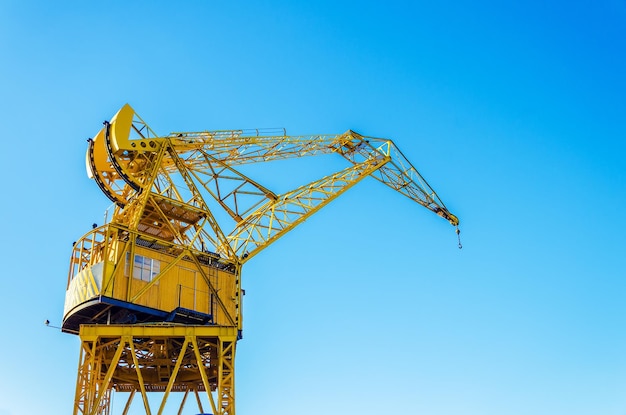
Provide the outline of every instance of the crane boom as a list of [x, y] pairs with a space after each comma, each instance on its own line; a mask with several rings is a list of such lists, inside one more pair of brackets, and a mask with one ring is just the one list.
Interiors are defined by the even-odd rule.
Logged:
[[[355, 165], [378, 150], [391, 157], [390, 162], [371, 176], [448, 220], [454, 226], [458, 225], [458, 218], [450, 213], [436, 193], [395, 144], [392, 140], [363, 136], [351, 130], [339, 135], [312, 135], [308, 136], [264, 135], [262, 131], [252, 130], [252, 136], [249, 131], [233, 131], [197, 132], [174, 132], [169, 135], [175, 142], [174, 146], [189, 149], [196, 145], [202, 148], [201, 152], [210, 154], [214, 158], [232, 166], [300, 157], [337, 153]], [[199, 160], [194, 163], [194, 167], [202, 170], [205, 166]], [[189, 160], [193, 160], [192, 154]]]
[[[364, 136], [350, 130], [342, 134], [297, 136], [255, 130], [251, 133], [243, 130], [195, 132], [175, 132], [163, 137], [157, 136], [129, 105], [125, 105], [93, 140], [88, 151], [88, 172], [122, 211], [134, 211], [133, 226], [164, 223], [174, 237], [182, 242], [194, 241], [212, 245], [217, 253], [242, 262], [296, 226], [337, 195], [356, 182], [356, 176], [352, 176], [343, 186], [333, 186], [327, 197], [319, 198], [310, 197], [307, 201], [309, 207], [297, 215], [288, 214], [289, 207], [302, 206], [302, 192], [292, 191], [279, 196], [234, 168], [240, 165], [286, 159], [337, 153], [358, 170], [374, 178], [444, 218], [457, 227], [458, 218], [450, 212], [432, 188], [391, 140]], [[166, 215], [159, 212], [159, 202], [155, 198], [177, 204], [186, 209], [202, 215], [207, 221], [181, 224], [169, 223]], [[222, 224], [213, 216], [209, 200], [213, 200], [234, 220], [229, 224]], [[324, 181], [308, 184], [310, 196], [318, 189], [326, 185]], [[149, 222], [141, 218], [146, 207], [150, 208]], [[370, 170], [371, 160], [387, 160]], [[283, 212], [279, 220], [276, 212]]]

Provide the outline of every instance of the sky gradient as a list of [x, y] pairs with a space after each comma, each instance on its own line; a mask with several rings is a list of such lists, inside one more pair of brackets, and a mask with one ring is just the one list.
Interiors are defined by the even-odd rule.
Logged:
[[[391, 138], [461, 221], [462, 250], [458, 250], [453, 226], [374, 180], [364, 181], [250, 261], [243, 269], [244, 337], [237, 347], [236, 397], [238, 415], [388, 414], [465, 415], [625, 415], [626, 411], [626, 241], [621, 219], [626, 211], [626, 1], [620, 0], [562, 2], [517, 1], [389, 2], [324, 1], [180, 2], [58, 2], [0, 0], [0, 172], [3, 179], [0, 299], [1, 352], [5, 361], [0, 376], [0, 415], [69, 414], [72, 408], [79, 348], [78, 338], [44, 326], [46, 318], [57, 327], [61, 321], [71, 244], [99, 222], [110, 203], [85, 173], [86, 141], [127, 101], [157, 133], [240, 128], [284, 127], [289, 134], [341, 133], [350, 128], [364, 135]], [[272, 190], [285, 191], [325, 173], [325, 158], [302, 161], [301, 178], [290, 170], [261, 172], [253, 178]], [[122, 396], [114, 400], [114, 414], [121, 414]], [[140, 400], [136, 398], [133, 415], [141, 413]]]

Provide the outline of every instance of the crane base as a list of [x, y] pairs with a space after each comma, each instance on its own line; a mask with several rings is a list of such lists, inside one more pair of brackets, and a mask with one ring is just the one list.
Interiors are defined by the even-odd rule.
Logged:
[[[81, 346], [73, 414], [108, 415], [110, 411], [110, 398], [112, 391], [129, 393], [124, 415], [128, 412], [135, 394], [140, 392], [146, 414], [162, 414], [167, 400], [171, 392], [183, 392], [184, 396], [180, 405], [180, 414], [189, 393], [195, 393], [200, 412], [204, 412], [200, 398], [201, 392], [206, 393], [213, 415], [235, 415], [234, 370], [235, 348], [238, 332], [236, 327], [179, 325], [175, 324], [154, 324], [150, 325], [83, 325], [80, 329]], [[148, 398], [150, 392], [159, 392], [162, 399], [157, 412], [152, 412]]]

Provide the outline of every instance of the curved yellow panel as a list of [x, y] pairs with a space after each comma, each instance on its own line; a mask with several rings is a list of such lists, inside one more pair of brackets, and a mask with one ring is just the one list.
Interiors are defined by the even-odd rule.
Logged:
[[141, 118], [129, 104], [125, 104], [115, 115], [110, 122], [110, 138], [111, 152], [117, 155], [125, 151], [131, 151], [142, 152], [146, 151], [151, 152], [156, 151], [163, 139], [159, 138]]
[[94, 169], [100, 172], [111, 172], [115, 171], [111, 165], [106, 150], [104, 140], [105, 142], [105, 130], [103, 127], [92, 140], [93, 142], [93, 151], [90, 158], [89, 150], [86, 155], [86, 164], [87, 174], [90, 179], [93, 179], [95, 174]]
[[86, 153], [86, 168], [88, 177], [95, 180], [99, 187], [111, 201], [115, 202], [118, 206], [122, 207], [127, 203], [127, 199], [130, 189], [126, 189], [126, 184], [120, 176], [113, 165], [106, 149], [106, 138], [105, 127], [99, 131], [94, 138], [90, 140], [89, 146]]
[[94, 179], [96, 173], [95, 172], [95, 166], [92, 165], [92, 161], [90, 155], [90, 149], [88, 148], [86, 155], [85, 164], [86, 162], [86, 172], [89, 179]]
[[130, 138], [132, 123], [135, 113], [131, 106], [129, 104], [125, 104], [116, 114], [112, 119], [110, 124], [111, 126], [111, 146], [114, 153], [118, 152], [120, 150], [132, 150], [135, 146], [131, 145]]

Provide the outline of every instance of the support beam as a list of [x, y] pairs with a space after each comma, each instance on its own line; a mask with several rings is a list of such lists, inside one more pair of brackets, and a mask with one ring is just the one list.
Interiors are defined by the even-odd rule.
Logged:
[[152, 414], [147, 396], [152, 392], [160, 392], [162, 397], [157, 414], [162, 414], [171, 391], [185, 393], [178, 413], [182, 412], [188, 392], [196, 393], [199, 409], [203, 409], [197, 392], [206, 390], [214, 415], [234, 415], [234, 362], [237, 327], [164, 325], [82, 325], [80, 331], [81, 345], [74, 410], [74, 415], [109, 415], [111, 391], [130, 393], [123, 413], [128, 413], [135, 393], [141, 392], [146, 415]]

